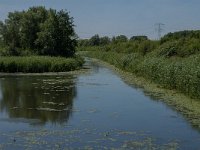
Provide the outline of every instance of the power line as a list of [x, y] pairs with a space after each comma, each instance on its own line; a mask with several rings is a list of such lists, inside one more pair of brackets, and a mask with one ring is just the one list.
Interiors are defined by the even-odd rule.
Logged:
[[155, 25], [155, 29], [158, 34], [158, 39], [160, 39], [162, 34], [162, 31], [164, 31], [164, 25], [166, 24], [160, 23], [156, 23]]

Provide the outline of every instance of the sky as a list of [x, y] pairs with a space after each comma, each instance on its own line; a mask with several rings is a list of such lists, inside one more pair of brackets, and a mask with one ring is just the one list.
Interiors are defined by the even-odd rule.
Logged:
[[74, 23], [76, 26], [75, 28], [76, 32], [80, 38], [89, 38], [97, 33], [101, 36], [108, 36], [110, 37], [120, 35], [125, 35], [129, 37], [139, 35], [147, 35], [149, 38], [154, 39], [158, 38], [158, 33], [157, 33], [155, 24], [160, 23], [164, 23], [162, 34], [163, 35], [169, 32], [173, 32], [183, 30], [200, 30], [200, 0], [0, 0], [0, 20], [4, 20], [7, 16], [8, 12], [25, 10], [32, 6], [44, 6], [47, 8], [53, 8], [58, 10], [65, 9], [70, 12], [70, 16], [74, 18]]

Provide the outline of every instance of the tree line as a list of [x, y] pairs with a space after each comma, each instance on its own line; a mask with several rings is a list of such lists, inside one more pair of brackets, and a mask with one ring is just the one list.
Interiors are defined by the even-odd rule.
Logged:
[[101, 37], [97, 34], [93, 36], [89, 39], [79, 39], [78, 42], [78, 46], [104, 46], [109, 44], [114, 43], [114, 44], [122, 42], [135, 41], [143, 41], [148, 40], [148, 37], [146, 36], [133, 36], [129, 39], [127, 36], [123, 35], [115, 36], [111, 38], [110, 38], [107, 36], [105, 36]]
[[158, 44], [158, 42], [156, 41], [149, 40], [147, 36], [133, 36], [130, 38], [126, 37], [125, 35], [121, 35], [110, 38], [106, 36], [102, 37], [101, 38], [98, 34], [93, 36], [89, 39], [82, 39], [78, 40], [78, 50], [81, 51], [86, 51], [86, 49], [90, 51], [94, 51], [98, 50], [105, 51], [111, 51], [119, 53], [127, 53], [138, 52], [144, 55], [149, 52], [156, 48], [156, 47]]
[[41, 6], [36, 7], [32, 7], [25, 11], [17, 11], [9, 13], [7, 19], [4, 21], [0, 21], [0, 43], [1, 47], [4, 47], [0, 50], [1, 55], [13, 55], [17, 56], [22, 55], [40, 55], [61, 56], [68, 57], [73, 56], [75, 52], [75, 48], [77, 44], [77, 37], [74, 29], [74, 25], [73, 18], [69, 16], [69, 13], [65, 10], [57, 11], [53, 9], [47, 9]]
[[93, 51], [97, 50], [106, 51], [110, 51], [120, 53], [139, 53], [143, 55], [145, 55], [150, 52], [154, 52], [155, 55], [166, 57], [171, 57], [175, 56], [182, 57], [187, 57], [194, 54], [200, 53], [200, 30], [194, 30], [189, 31], [187, 30], [185, 31], [180, 31], [172, 33], [169, 33], [165, 35], [159, 40], [155, 41], [156, 40], [151, 40], [146, 36], [134, 36], [129, 39], [126, 36], [122, 35], [111, 38], [107, 37], [99, 37], [99, 35], [94, 36], [89, 39], [79, 40], [79, 50], [85, 51], [85, 50], [87, 46], [87, 50]]

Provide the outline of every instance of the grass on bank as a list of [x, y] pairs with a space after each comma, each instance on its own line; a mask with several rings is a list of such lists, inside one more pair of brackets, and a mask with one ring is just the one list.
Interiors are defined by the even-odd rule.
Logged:
[[0, 60], [0, 72], [9, 73], [14, 73], [18, 72], [27, 73], [35, 73], [54, 72], [65, 72], [74, 70], [79, 69], [82, 65], [84, 61], [81, 57], [77, 56], [72, 58], [56, 57], [44, 56], [29, 56], [17, 57], [13, 56], [9, 57], [2, 57], [1, 55]]
[[121, 69], [135, 74], [135, 75], [144, 77], [165, 88], [172, 89], [174, 89], [190, 97], [200, 99], [200, 62], [200, 54], [192, 55], [186, 58], [170, 58], [157, 57], [153, 56], [150, 54], [144, 57], [136, 53], [129, 54], [110, 52], [95, 51], [91, 51], [86, 54], [86, 56], [87, 56], [100, 59], [101, 60], [105, 61]]

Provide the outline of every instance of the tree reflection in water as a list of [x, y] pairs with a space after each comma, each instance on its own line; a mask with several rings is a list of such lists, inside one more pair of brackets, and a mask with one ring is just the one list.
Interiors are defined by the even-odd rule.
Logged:
[[39, 119], [44, 125], [47, 122], [58, 123], [62, 123], [68, 120], [72, 113], [73, 101], [76, 95], [76, 88], [74, 84], [75, 77], [71, 76], [36, 76], [28, 77], [24, 76], [22, 77], [8, 77], [0, 79], [0, 88], [2, 96], [0, 96], [0, 108], [1, 112], [4, 112], [11, 118]]

